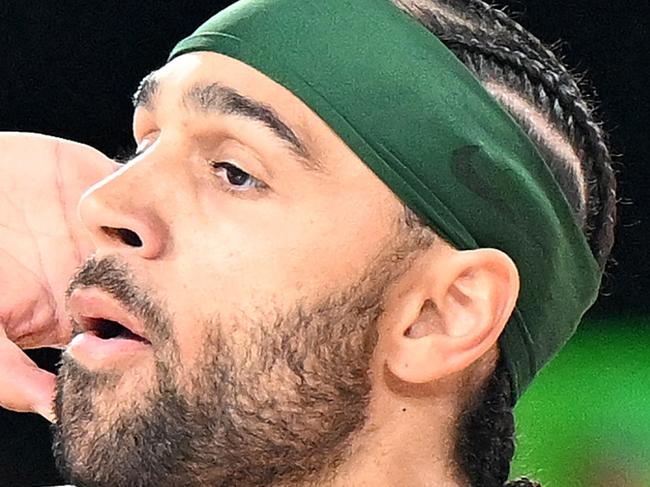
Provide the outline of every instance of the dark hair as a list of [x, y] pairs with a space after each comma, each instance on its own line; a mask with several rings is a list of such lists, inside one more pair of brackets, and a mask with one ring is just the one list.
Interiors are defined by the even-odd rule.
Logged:
[[[551, 51], [503, 12], [479, 0], [392, 0], [395, 4], [416, 18], [429, 30], [445, 43], [510, 113], [534, 142], [574, 210], [576, 218], [583, 229], [595, 258], [604, 271], [613, 244], [616, 215], [616, 180], [604, 134], [582, 94], [575, 79]], [[525, 478], [509, 482], [510, 465], [515, 451], [515, 430], [509, 376], [503, 362], [499, 359], [494, 373], [468, 404], [458, 421], [455, 456], [460, 474], [475, 487], [529, 487], [540, 485]], [[421, 228], [422, 223], [408, 211], [406, 223], [413, 228]], [[542, 126], [520, 107], [528, 105], [544, 122]]]

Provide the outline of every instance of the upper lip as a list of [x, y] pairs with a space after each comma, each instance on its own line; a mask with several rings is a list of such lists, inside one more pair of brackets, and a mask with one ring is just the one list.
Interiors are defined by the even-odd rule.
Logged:
[[142, 321], [124, 308], [118, 301], [108, 294], [96, 288], [81, 288], [72, 292], [68, 300], [68, 309], [71, 317], [79, 326], [84, 331], [91, 331], [96, 330], [101, 326], [102, 320], [108, 320], [116, 322], [134, 334], [139, 336], [148, 341]]

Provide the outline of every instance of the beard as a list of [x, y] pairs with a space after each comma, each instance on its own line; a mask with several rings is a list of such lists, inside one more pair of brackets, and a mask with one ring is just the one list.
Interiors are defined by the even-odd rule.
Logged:
[[163, 345], [153, 347], [155, 371], [152, 387], [134, 403], [127, 400], [107, 406], [99, 396], [115, 388], [121, 377], [105, 373], [91, 372], [64, 354], [57, 381], [57, 394], [55, 402], [54, 453], [58, 468], [67, 480], [79, 486], [259, 486], [319, 483], [325, 481], [350, 454], [350, 440], [365, 424], [371, 390], [370, 361], [377, 339], [377, 322], [386, 285], [402, 271], [400, 252], [391, 252], [376, 260], [369, 272], [353, 286], [310, 305], [300, 305], [284, 315], [275, 313], [265, 319], [240, 323], [248, 330], [247, 343], [232, 344], [224, 332], [220, 316], [206, 318], [201, 362], [183, 374], [182, 360], [172, 332], [172, 320], [161, 305], [134, 283], [128, 269], [113, 258], [86, 261], [69, 287], [95, 286], [111, 294], [127, 308], [144, 318], [145, 329]]

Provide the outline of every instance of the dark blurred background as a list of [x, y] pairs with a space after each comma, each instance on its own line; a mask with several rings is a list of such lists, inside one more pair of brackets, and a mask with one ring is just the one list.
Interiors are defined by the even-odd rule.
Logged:
[[[618, 241], [600, 301], [589, 314], [578, 336], [551, 366], [545, 370], [518, 407], [519, 450], [513, 471], [527, 473], [556, 486], [650, 486], [650, 419], [647, 414], [650, 409], [650, 312], [646, 295], [650, 290], [649, 230], [650, 192], [646, 188], [650, 173], [645, 157], [650, 151], [648, 78], [647, 73], [649, 1], [645, 0], [614, 1], [601, 0], [516, 0], [499, 2], [526, 27], [561, 54], [567, 64], [586, 77], [585, 89], [596, 102], [617, 159], [621, 199]], [[163, 64], [172, 45], [229, 2], [140, 0], [82, 2], [69, 0], [51, 1], [0, 0], [0, 130], [32, 131], [63, 137], [89, 144], [112, 156], [123, 155], [132, 147], [130, 128], [132, 111], [130, 97], [144, 75]], [[45, 421], [37, 417], [0, 411], [0, 486], [34, 486], [55, 484], [58, 480], [49, 453], [49, 432]], [[57, 358], [53, 351], [36, 351], [31, 355], [45, 367], [53, 368]]]

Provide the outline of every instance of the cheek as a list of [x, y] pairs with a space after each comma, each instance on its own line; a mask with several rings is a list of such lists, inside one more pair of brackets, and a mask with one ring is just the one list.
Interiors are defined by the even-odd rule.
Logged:
[[355, 281], [384, 246], [392, 232], [395, 210], [390, 204], [377, 204], [374, 198], [354, 199], [339, 191], [329, 191], [301, 200], [297, 197], [292, 200], [278, 198], [272, 202], [258, 201], [233, 202], [225, 199], [217, 209], [203, 214], [215, 215], [196, 223], [195, 229], [188, 228], [182, 233], [193, 236], [177, 245], [178, 259], [184, 261], [181, 271], [187, 276], [185, 282], [191, 283], [191, 292], [198, 292], [209, 299], [229, 297], [235, 306], [245, 306], [246, 302], [265, 304], [271, 296], [278, 296], [289, 302], [326, 289], [336, 290], [341, 286]]
[[201, 360], [200, 353], [208, 333], [217, 328], [238, 347], [247, 345], [246, 338], [264, 323], [270, 326], [278, 315], [287, 315], [297, 304], [308, 305], [357, 282], [394, 233], [393, 225], [399, 206], [394, 198], [376, 187], [360, 188], [353, 184], [348, 188], [337, 185], [315, 185], [291, 188], [292, 198], [280, 197], [266, 201], [243, 201], [222, 195], [211, 203], [204, 203], [196, 212], [188, 213], [174, 225], [174, 254], [161, 264], [158, 282], [163, 283], [174, 322], [175, 333], [182, 359], [188, 367]]
[[222, 355], [220, 339], [215, 339], [215, 330], [220, 324], [208, 321], [203, 318], [190, 321], [180, 320], [174, 324], [174, 330], [175, 348], [172, 353], [166, 353], [165, 361], [172, 364], [173, 369], [174, 381], [181, 391], [189, 397], [199, 395], [201, 390], [194, 390], [206, 386], [202, 383], [211, 377], [203, 372], [210, 369], [212, 363]]

